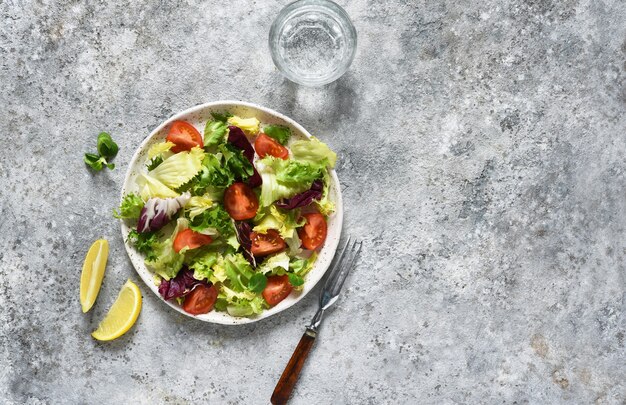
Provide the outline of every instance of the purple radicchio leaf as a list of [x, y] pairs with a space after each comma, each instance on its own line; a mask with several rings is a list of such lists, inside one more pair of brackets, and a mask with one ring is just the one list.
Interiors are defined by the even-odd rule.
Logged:
[[237, 148], [242, 150], [245, 157], [246, 157], [251, 163], [254, 157], [254, 150], [251, 144], [247, 138], [244, 132], [239, 127], [233, 126], [229, 126], [228, 142]]
[[247, 180], [247, 184], [251, 187], [254, 188], [262, 185], [262, 179], [255, 166], [254, 165], [254, 156], [255, 152], [251, 144], [241, 128], [234, 126], [229, 126], [228, 142], [239, 149], [243, 150], [243, 155], [247, 158], [252, 165], [254, 172], [252, 176]]
[[256, 262], [254, 257], [251, 252], [251, 246], [252, 244], [250, 236], [252, 229], [251, 225], [244, 221], [236, 221], [235, 224], [237, 232], [237, 237], [243, 251], [243, 256], [251, 263], [253, 267], [256, 267]]
[[158, 288], [160, 295], [166, 300], [172, 299], [185, 296], [193, 290], [199, 284], [210, 285], [207, 281], [196, 280], [193, 276], [193, 272], [186, 267], [184, 267], [177, 275], [177, 276], [169, 280], [162, 279], [161, 283]]
[[152, 198], [147, 201], [141, 211], [137, 227], [137, 231], [141, 233], [157, 231], [166, 225], [179, 210], [186, 205], [190, 198], [190, 194], [187, 192], [178, 197], [162, 199], [160, 198]]
[[310, 189], [294, 196], [288, 199], [281, 199], [280, 201], [276, 202], [276, 206], [280, 208], [289, 210], [297, 208], [304, 207], [310, 204], [315, 200], [321, 200], [323, 193], [323, 182], [317, 178], [312, 184]]

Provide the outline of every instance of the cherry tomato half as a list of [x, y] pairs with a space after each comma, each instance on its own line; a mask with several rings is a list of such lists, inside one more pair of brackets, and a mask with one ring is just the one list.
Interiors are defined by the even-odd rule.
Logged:
[[190, 229], [186, 229], [179, 232], [176, 236], [174, 240], [173, 245], [174, 250], [178, 253], [184, 248], [186, 247], [190, 250], [212, 243], [212, 239], [211, 236], [202, 234], [194, 231]]
[[257, 138], [254, 145], [257, 154], [262, 158], [266, 156], [266, 155], [270, 155], [284, 160], [288, 158], [289, 154], [288, 149], [286, 148], [274, 139], [263, 133], [261, 133]]
[[255, 256], [266, 256], [270, 254], [279, 252], [285, 249], [286, 245], [284, 240], [281, 237], [278, 231], [271, 229], [264, 234], [255, 232], [250, 233], [251, 245], [251, 253]]
[[280, 302], [288, 296], [291, 292], [293, 288], [289, 281], [288, 275], [283, 275], [281, 276], [272, 276], [268, 277], [268, 281], [266, 286], [262, 293], [264, 298], [270, 306], [274, 306]]
[[195, 315], [204, 314], [209, 312], [212, 310], [217, 298], [218, 293], [216, 288], [214, 285], [208, 286], [203, 284], [199, 284], [186, 296], [182, 308], [188, 313]]
[[318, 213], [308, 213], [302, 215], [306, 220], [306, 224], [298, 230], [298, 234], [302, 242], [303, 247], [310, 250], [314, 250], [320, 247], [325, 241], [327, 234], [327, 225], [324, 216]]
[[174, 121], [171, 126], [168, 134], [166, 140], [175, 144], [171, 149], [172, 152], [177, 153], [183, 151], [188, 151], [197, 146], [201, 148], [203, 147], [203, 140], [201, 135], [194, 126], [184, 121]]
[[234, 220], [246, 220], [255, 217], [257, 211], [259, 206], [258, 198], [252, 189], [247, 185], [243, 183], [234, 183], [224, 192], [224, 205], [226, 210]]

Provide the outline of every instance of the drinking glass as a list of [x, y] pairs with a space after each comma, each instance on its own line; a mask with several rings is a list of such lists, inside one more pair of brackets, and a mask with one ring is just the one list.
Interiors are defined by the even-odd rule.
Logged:
[[298, 0], [288, 5], [281, 10], [271, 27], [269, 35], [269, 45], [273, 61], [280, 71], [291, 81], [308, 86], [320, 86], [336, 80], [347, 71], [355, 55], [357, 40], [356, 31], [348, 15], [343, 8], [329, 0]]

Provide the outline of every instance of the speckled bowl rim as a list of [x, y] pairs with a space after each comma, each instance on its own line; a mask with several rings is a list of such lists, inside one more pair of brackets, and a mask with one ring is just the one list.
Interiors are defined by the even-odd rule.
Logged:
[[[127, 253], [136, 271], [144, 282], [157, 297], [176, 311], [192, 318], [211, 323], [230, 325], [237, 325], [253, 323], [281, 312], [293, 306], [310, 292], [322, 278], [332, 262], [335, 253], [340, 239], [343, 220], [343, 206], [339, 180], [334, 169], [329, 172], [332, 179], [329, 196], [336, 206], [336, 212], [329, 217], [327, 238], [311, 271], [307, 276], [301, 292], [294, 292], [288, 297], [277, 305], [257, 316], [248, 318], [240, 317], [234, 317], [225, 312], [210, 311], [210, 313], [196, 316], [187, 313], [179, 306], [163, 299], [158, 292], [158, 287], [154, 282], [154, 274], [145, 266], [143, 258], [127, 241], [128, 233], [131, 229], [125, 221], [121, 221], [121, 231]], [[305, 128], [290, 118], [272, 109], [252, 103], [233, 100], [222, 100], [198, 105], [173, 115], [162, 123], [145, 138], [135, 152], [129, 164], [121, 192], [120, 201], [127, 192], [137, 191], [135, 179], [139, 171], [143, 169], [145, 161], [145, 154], [151, 143], [164, 139], [166, 135], [165, 129], [173, 120], [186, 120], [193, 124], [202, 134], [202, 130], [198, 124], [202, 116], [205, 122], [211, 111], [222, 112], [226, 110], [245, 117], [256, 116], [264, 124], [282, 124], [291, 128], [294, 136], [303, 136], [308, 138], [312, 136]], [[194, 115], [196, 119], [189, 121]]]

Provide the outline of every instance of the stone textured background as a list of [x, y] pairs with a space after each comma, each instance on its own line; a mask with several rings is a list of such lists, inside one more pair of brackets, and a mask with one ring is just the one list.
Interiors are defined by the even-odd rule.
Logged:
[[[622, 403], [626, 400], [626, 265], [626, 4], [621, 0], [341, 1], [357, 26], [360, 44], [352, 69], [337, 82], [319, 89], [303, 88], [286, 81], [272, 64], [265, 40], [272, 20], [286, 1], [34, 1], [0, 0], [0, 233], [0, 402], [8, 404], [140, 403], [144, 404], [227, 403], [265, 404], [315, 307], [314, 294], [282, 314], [254, 325], [239, 327], [214, 326], [190, 320], [167, 308], [141, 283], [145, 304], [137, 325], [123, 338], [103, 345], [89, 336], [127, 278], [138, 279], [124, 251], [118, 223], [111, 218], [126, 167], [137, 145], [152, 129], [175, 112], [203, 102], [224, 99], [248, 100], [279, 110], [298, 121], [340, 153], [339, 168], [346, 208], [345, 231], [364, 240], [365, 251], [336, 309], [328, 317], [294, 396], [293, 404]], [[97, 237], [110, 239], [112, 253], [96, 309], [83, 316], [78, 300], [79, 273], [86, 250]], [[92, 174], [81, 161], [83, 153], [94, 149], [97, 132], [109, 130], [121, 147], [115, 171]]]

